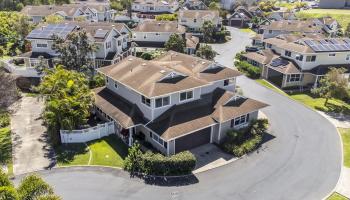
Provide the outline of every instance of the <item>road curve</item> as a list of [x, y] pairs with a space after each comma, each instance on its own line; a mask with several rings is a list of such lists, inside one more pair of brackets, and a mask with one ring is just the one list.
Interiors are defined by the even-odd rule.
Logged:
[[45, 171], [41, 173], [44, 179], [55, 187], [55, 191], [65, 199], [69, 200], [82, 199], [86, 200], [93, 199], [126, 199], [130, 200], [147, 199], [187, 199], [191, 200], [214, 199], [227, 199], [250, 200], [254, 199], [279, 200], [321, 199], [333, 189], [340, 175], [341, 165], [341, 149], [339, 137], [334, 126], [321, 116], [310, 109], [284, 96], [266, 88], [245, 77], [240, 77], [237, 82], [243, 89], [245, 95], [270, 104], [263, 111], [268, 117], [271, 123], [270, 134], [275, 137], [264, 144], [258, 151], [232, 163], [197, 175], [198, 183], [182, 186], [157, 186], [146, 184], [141, 180], [136, 178], [130, 178], [124, 171], [92, 168], [56, 169], [52, 171]]

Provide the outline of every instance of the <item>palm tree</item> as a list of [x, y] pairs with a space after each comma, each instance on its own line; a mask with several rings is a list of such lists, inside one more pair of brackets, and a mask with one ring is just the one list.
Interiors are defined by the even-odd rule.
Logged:
[[22, 179], [20, 184], [17, 188], [10, 182], [8, 177], [5, 173], [0, 170], [0, 199], [13, 200], [60, 200], [61, 198], [53, 193], [53, 190], [51, 186], [47, 184], [44, 180], [37, 175], [33, 174], [26, 177]]

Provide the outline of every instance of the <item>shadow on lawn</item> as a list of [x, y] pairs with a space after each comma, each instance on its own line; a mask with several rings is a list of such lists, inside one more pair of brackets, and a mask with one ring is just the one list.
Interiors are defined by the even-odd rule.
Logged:
[[12, 154], [12, 149], [11, 136], [11, 132], [9, 128], [0, 128], [0, 164], [6, 164], [11, 160]]
[[328, 102], [327, 105], [323, 105], [328, 109], [324, 109], [324, 107], [322, 107], [316, 106], [315, 109], [325, 112], [328, 114], [335, 113], [342, 113], [348, 115], [350, 115], [350, 108], [344, 105], [339, 105], [331, 103], [333, 102]]
[[81, 143], [76, 143], [72, 144], [63, 144], [55, 148], [56, 156], [57, 163], [68, 164], [73, 161], [75, 156], [81, 154], [86, 154], [88, 151], [85, 144]]
[[113, 134], [106, 137], [100, 139], [102, 140], [105, 140], [113, 149], [118, 154], [119, 154], [122, 159], [125, 159], [128, 153], [128, 148], [126, 144], [120, 139], [119, 139], [117, 135]]

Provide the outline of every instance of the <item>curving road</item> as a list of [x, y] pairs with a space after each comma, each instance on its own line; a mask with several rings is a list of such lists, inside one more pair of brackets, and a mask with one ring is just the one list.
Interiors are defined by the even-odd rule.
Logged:
[[[146, 184], [138, 178], [129, 178], [127, 174], [119, 170], [95, 168], [56, 169], [52, 171], [44, 171], [41, 176], [54, 186], [57, 193], [67, 200], [84, 199], [128, 199], [132, 200], [143, 199], [187, 199], [191, 200], [214, 199], [238, 199], [244, 200], [259, 199], [273, 200], [304, 199], [311, 200], [315, 199], [319, 200], [326, 196], [335, 186], [339, 177], [341, 168], [341, 146], [335, 127], [324, 118], [315, 112], [298, 103], [293, 101], [286, 97], [264, 87], [245, 77], [240, 77], [238, 83], [243, 89], [245, 95], [265, 102], [272, 105], [262, 111], [270, 118], [271, 128], [270, 134], [276, 137], [262, 145], [261, 149], [239, 160], [225, 166], [202, 173], [196, 175], [198, 183], [182, 186], [157, 186]], [[234, 38], [229, 44], [236, 45], [235, 41], [249, 40], [247, 36], [237, 33], [241, 38], [235, 38], [236, 29], [231, 29]], [[223, 50], [222, 57], [224, 58], [227, 50]], [[226, 59], [230, 59], [227, 54]], [[232, 51], [228, 53], [233, 55]]]

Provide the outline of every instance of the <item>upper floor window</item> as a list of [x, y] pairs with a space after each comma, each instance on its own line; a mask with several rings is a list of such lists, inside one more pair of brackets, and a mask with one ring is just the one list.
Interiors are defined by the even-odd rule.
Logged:
[[329, 57], [333, 57], [337, 54], [334, 53], [331, 53], [330, 52]]
[[244, 124], [246, 124], [249, 120], [249, 114], [248, 114], [241, 116], [231, 120], [231, 128]]
[[268, 32], [269, 34], [273, 34], [271, 33], [274, 31], [270, 30]]
[[197, 19], [194, 19], [193, 22], [196, 23], [197, 21]]
[[117, 90], [118, 89], [118, 85], [117, 82], [114, 82], [114, 86]]
[[306, 62], [315, 62], [316, 60], [316, 56], [307, 56], [306, 58]]
[[145, 97], [145, 96], [142, 95], [142, 103], [148, 106], [149, 108], [151, 105], [151, 100], [150, 99]]
[[156, 142], [161, 145], [166, 147], [168, 145], [164, 143], [167, 143], [156, 134], [151, 132], [150, 133], [150, 137]]
[[291, 52], [289, 51], [285, 51], [285, 56], [291, 57]]
[[121, 44], [121, 40], [118, 40], [118, 46], [122, 45]]
[[157, 98], [155, 101], [155, 107], [157, 108], [169, 105], [170, 103], [170, 97], [169, 96], [165, 97]]
[[180, 93], [180, 101], [183, 101], [188, 100], [193, 98], [193, 91], [188, 91]]
[[303, 55], [298, 55], [296, 58], [296, 60], [303, 61]]
[[267, 48], [272, 48], [272, 44], [267, 44], [267, 46], [266, 44]]
[[347, 62], [349, 59], [350, 61], [350, 55], [349, 53], [346, 57]]
[[106, 45], [106, 47], [107, 49], [111, 48], [111, 42], [107, 42]]
[[224, 86], [230, 85], [229, 84], [230, 80], [229, 79], [225, 79], [227, 80], [224, 80]]
[[47, 44], [41, 43], [37, 43], [37, 47], [40, 48], [47, 48]]

